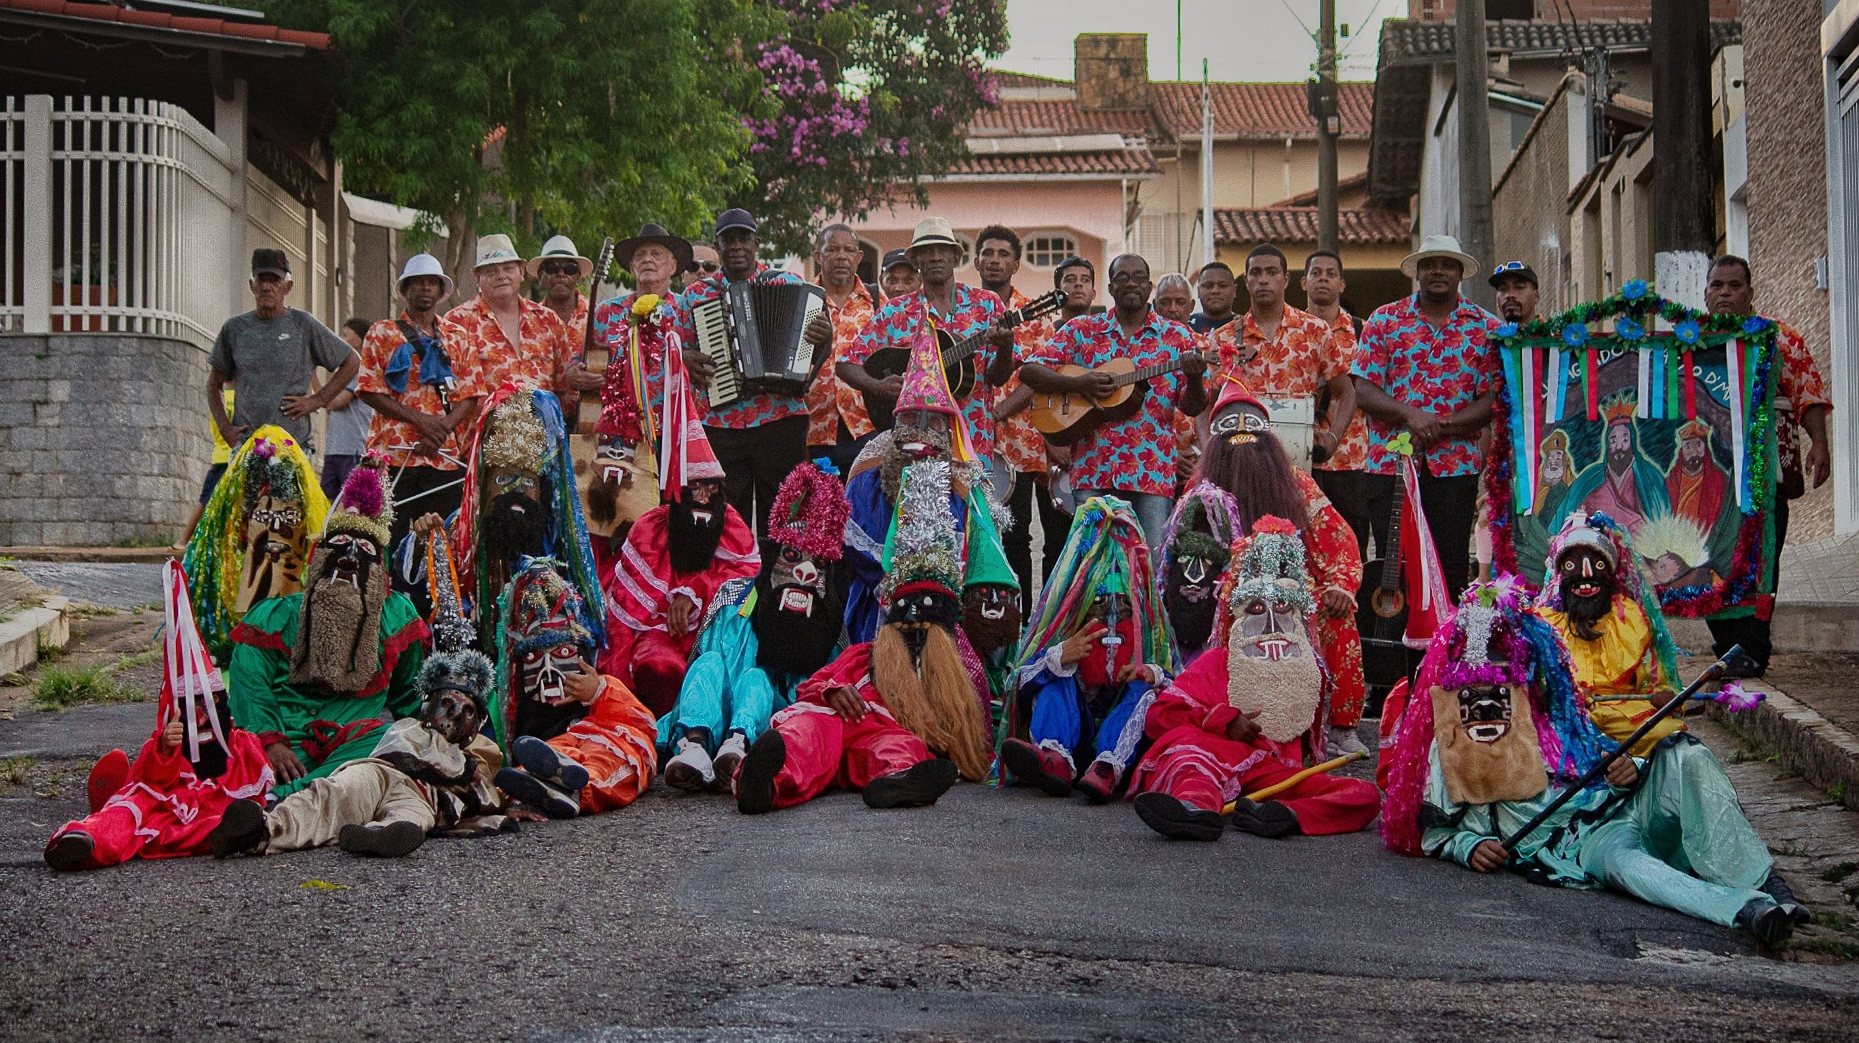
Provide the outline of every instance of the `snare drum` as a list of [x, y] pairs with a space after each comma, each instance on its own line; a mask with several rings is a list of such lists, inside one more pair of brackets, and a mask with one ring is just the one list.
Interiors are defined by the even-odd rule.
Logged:
[[1260, 394], [1259, 399], [1267, 412], [1273, 433], [1281, 443], [1294, 466], [1309, 471], [1313, 465], [1312, 455], [1316, 418], [1315, 396], [1305, 395], [1273, 396]]

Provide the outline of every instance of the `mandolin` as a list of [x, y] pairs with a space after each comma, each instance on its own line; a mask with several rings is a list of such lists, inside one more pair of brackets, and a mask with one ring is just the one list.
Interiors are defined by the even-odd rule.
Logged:
[[1077, 377], [1098, 371], [1113, 377], [1113, 391], [1096, 400], [1084, 393], [1055, 393], [1035, 391], [1030, 411], [1032, 423], [1050, 445], [1067, 446], [1077, 443], [1100, 426], [1121, 421], [1137, 414], [1149, 389], [1148, 381], [1180, 369], [1191, 359], [1205, 358], [1199, 353], [1190, 353], [1179, 358], [1138, 368], [1134, 361], [1126, 358], [1115, 358], [1094, 369], [1080, 366], [1061, 366], [1054, 370], [1062, 376]]
[[[1014, 328], [1060, 310], [1064, 301], [1063, 291], [1056, 289], [1030, 301], [1023, 308], [1008, 311], [987, 327], [960, 341], [956, 341], [947, 331], [939, 327], [935, 330], [941, 360], [951, 391], [959, 402], [973, 391], [977, 377], [974, 355], [997, 327]], [[864, 361], [865, 370], [873, 379], [882, 380], [892, 376], [901, 376], [908, 372], [911, 354], [909, 348], [880, 348]], [[893, 427], [894, 400], [869, 391], [861, 394], [868, 414], [877, 430], [887, 430]]]

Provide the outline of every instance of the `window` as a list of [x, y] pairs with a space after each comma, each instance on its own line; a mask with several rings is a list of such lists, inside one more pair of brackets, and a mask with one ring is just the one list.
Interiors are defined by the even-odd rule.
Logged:
[[1068, 236], [1050, 234], [1031, 237], [1026, 241], [1024, 250], [1026, 263], [1037, 268], [1053, 268], [1066, 259], [1077, 254], [1077, 241]]

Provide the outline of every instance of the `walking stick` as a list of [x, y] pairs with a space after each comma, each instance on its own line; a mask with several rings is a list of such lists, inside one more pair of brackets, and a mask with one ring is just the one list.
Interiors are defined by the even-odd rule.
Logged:
[[[1367, 750], [1359, 750], [1305, 769], [1286, 779], [1245, 795], [1245, 799], [1256, 801], [1268, 799], [1315, 775], [1324, 774], [1353, 761], [1368, 757]], [[1226, 804], [1222, 813], [1229, 815], [1235, 811], [1238, 802]]]
[[1733, 646], [1687, 687], [1668, 701], [1626, 739], [1620, 742], [1618, 749], [1605, 755], [1576, 782], [1569, 786], [1545, 808], [1501, 843], [1507, 855], [1512, 855], [1519, 843], [1578, 793], [1603, 774], [1614, 761], [1623, 756], [1642, 738], [1661, 722], [1693, 698], [1702, 686], [1721, 677], [1729, 659], [1742, 654], [1741, 644]]

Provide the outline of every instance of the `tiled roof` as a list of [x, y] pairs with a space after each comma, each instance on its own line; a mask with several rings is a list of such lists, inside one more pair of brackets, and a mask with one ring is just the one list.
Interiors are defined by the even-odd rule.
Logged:
[[[1316, 206], [1215, 209], [1215, 241], [1224, 244], [1291, 243], [1313, 243], [1317, 241], [1319, 224]], [[1347, 244], [1386, 244], [1411, 242], [1412, 233], [1407, 218], [1388, 210], [1364, 207], [1340, 209], [1338, 215], [1339, 240]]]
[[1127, 176], [1159, 173], [1159, 168], [1147, 147], [1137, 144], [1120, 151], [1101, 151], [973, 155], [958, 162], [947, 172], [947, 176], [988, 177], [1037, 175]]
[[[1644, 20], [1594, 20], [1566, 22], [1533, 20], [1495, 20], [1487, 23], [1488, 47], [1516, 55], [1554, 55], [1570, 50], [1594, 47], [1651, 47], [1651, 22]], [[1416, 61], [1429, 62], [1451, 58], [1455, 51], [1455, 26], [1449, 22], [1424, 22], [1411, 19], [1389, 18], [1382, 22], [1378, 63], [1382, 67]], [[1712, 48], [1740, 43], [1740, 23], [1733, 20], [1714, 20], [1711, 25]]]
[[0, 0], [0, 9], [50, 16], [59, 16], [142, 27], [296, 45], [315, 50], [328, 50], [331, 41], [328, 34], [284, 29], [277, 26], [254, 22], [183, 16], [152, 11], [130, 10], [107, 3], [84, 3], [61, 0]]
[[[1003, 100], [998, 108], [977, 113], [967, 125], [966, 133], [971, 136], [1022, 135], [1055, 135], [1089, 133], [1116, 133], [1128, 135], [1147, 135], [1154, 121], [1146, 110], [1092, 112], [1081, 109], [1074, 101], [1023, 101]], [[1064, 83], [1049, 84], [1042, 86], [1070, 86]]]
[[[1210, 90], [1215, 135], [1249, 138], [1316, 138], [1316, 121], [1309, 115], [1307, 85], [1302, 81], [1270, 83], [1214, 83]], [[1171, 81], [1151, 83], [1151, 104], [1166, 131], [1181, 138], [1198, 137], [1201, 129], [1201, 84], [1191, 82]], [[1339, 82], [1342, 139], [1360, 139], [1369, 137], [1374, 84], [1369, 82]]]

